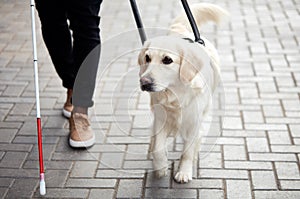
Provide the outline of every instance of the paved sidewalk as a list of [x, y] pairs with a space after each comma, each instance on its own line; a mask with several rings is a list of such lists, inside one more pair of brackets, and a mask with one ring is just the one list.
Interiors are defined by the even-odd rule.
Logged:
[[[127, 0], [104, 1], [101, 13], [102, 17], [101, 27], [103, 44], [101, 64], [95, 98], [95, 107], [91, 110], [92, 124], [97, 134], [97, 144], [88, 150], [71, 150], [67, 144], [68, 122], [61, 115], [61, 110], [66, 94], [54, 70], [38, 29], [38, 50], [45, 166], [46, 170], [47, 197], [52, 198], [207, 198], [279, 198], [300, 198], [300, 176], [299, 172], [300, 144], [300, 105], [299, 101], [300, 85], [300, 2], [296, 0], [226, 0], [216, 1], [205, 0], [222, 6], [231, 12], [231, 20], [218, 29], [210, 23], [201, 32], [216, 44], [222, 61], [222, 76], [226, 99], [226, 108], [221, 135], [208, 137], [204, 146], [217, 142], [211, 152], [207, 153], [207, 148], [203, 147], [194, 174], [194, 179], [191, 183], [183, 185], [176, 184], [171, 177], [176, 168], [182, 146], [180, 139], [170, 138], [168, 144], [170, 165], [168, 177], [160, 180], [154, 179], [152, 173], [151, 157], [148, 153], [149, 148], [151, 119], [147, 94], [139, 91], [136, 65], [137, 51], [130, 51], [141, 46], [137, 31], [131, 31], [136, 27]], [[29, 1], [9, 0], [0, 0], [0, 198], [40, 198], [38, 183], [38, 163], [35, 115], [35, 103], [31, 43], [30, 12]], [[138, 0], [144, 23], [148, 27], [167, 28], [171, 20], [181, 9], [180, 0]], [[165, 31], [151, 29], [146, 33], [156, 36]]]

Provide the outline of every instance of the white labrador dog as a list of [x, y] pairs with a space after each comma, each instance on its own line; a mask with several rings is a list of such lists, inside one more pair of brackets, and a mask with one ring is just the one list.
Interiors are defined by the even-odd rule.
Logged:
[[[162, 177], [167, 174], [168, 166], [166, 143], [167, 136], [179, 134], [183, 137], [184, 146], [178, 170], [174, 177], [175, 181], [182, 183], [186, 183], [192, 179], [193, 162], [198, 156], [200, 141], [200, 133], [204, 130], [202, 122], [209, 112], [212, 95], [219, 81], [219, 60], [217, 52], [212, 44], [207, 39], [203, 38], [205, 42], [205, 46], [193, 42], [193, 35], [191, 31], [190, 25], [184, 13], [181, 13], [174, 21], [171, 25], [169, 35], [154, 38], [145, 42], [144, 46], [139, 55], [138, 62], [140, 66], [140, 85], [142, 90], [150, 92], [151, 100], [151, 107], [154, 113], [153, 135], [151, 144], [151, 148], [153, 156], [153, 166], [157, 177]], [[228, 16], [228, 12], [218, 6], [205, 3], [192, 5], [191, 9], [198, 26], [199, 27], [206, 22], [211, 21], [219, 23], [221, 19]]]

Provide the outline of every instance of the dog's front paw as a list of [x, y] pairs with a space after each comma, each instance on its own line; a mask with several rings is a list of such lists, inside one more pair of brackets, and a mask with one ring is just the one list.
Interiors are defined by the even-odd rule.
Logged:
[[178, 171], [175, 176], [174, 178], [177, 183], [187, 183], [192, 180], [192, 173], [186, 172], [186, 173], [182, 171]]
[[166, 167], [155, 171], [155, 177], [157, 178], [161, 178], [167, 176], [168, 168]]

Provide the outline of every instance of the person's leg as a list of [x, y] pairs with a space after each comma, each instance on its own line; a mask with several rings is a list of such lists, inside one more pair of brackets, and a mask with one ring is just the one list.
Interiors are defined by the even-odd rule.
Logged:
[[73, 93], [72, 102], [75, 107], [74, 111], [83, 113], [87, 114], [87, 108], [93, 106], [93, 101], [92, 99], [95, 87], [96, 77], [99, 62], [100, 54], [100, 31], [99, 27], [100, 17], [98, 16], [102, 0], [68, 0], [68, 17], [70, 21], [70, 27], [73, 32], [73, 44], [74, 66], [75, 73], [77, 74], [73, 88]]
[[39, 16], [41, 23], [42, 35], [47, 48], [51, 57], [51, 59], [59, 76], [62, 79], [64, 88], [72, 89], [74, 83], [75, 77], [75, 73], [73, 73], [73, 66], [74, 62], [73, 58], [72, 41], [70, 32], [69, 27], [67, 21], [67, 12], [65, 4], [65, 0], [36, 0], [36, 6]]
[[42, 33], [44, 41], [48, 50], [53, 63], [58, 74], [62, 81], [63, 86], [67, 89], [67, 97], [62, 112], [65, 117], [69, 118], [73, 109], [73, 106], [71, 102], [72, 92], [73, 87], [76, 74], [73, 68], [74, 61], [73, 56], [73, 51], [71, 35], [67, 21], [67, 10], [65, 4], [65, 0], [36, 0], [36, 7], [38, 11], [41, 24]]
[[70, 120], [70, 135], [69, 142], [70, 146], [77, 148], [80, 147], [89, 147], [93, 145], [95, 141], [95, 136], [91, 128], [87, 113], [89, 107], [93, 106], [93, 101], [92, 99], [95, 87], [96, 77], [100, 55], [100, 45], [99, 24], [100, 18], [98, 15], [102, 0], [68, 0], [68, 18], [70, 21], [70, 27], [73, 32], [73, 46], [74, 64], [73, 69], [76, 74], [76, 77], [73, 88], [72, 102], [74, 107]]

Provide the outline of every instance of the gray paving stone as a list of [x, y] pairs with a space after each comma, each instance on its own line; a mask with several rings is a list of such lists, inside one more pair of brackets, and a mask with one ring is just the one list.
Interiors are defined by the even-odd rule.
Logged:
[[293, 154], [286, 154], [283, 156], [279, 153], [249, 153], [250, 160], [253, 161], [280, 161], [285, 162], [283, 161], [290, 162], [290, 161], [292, 162], [296, 161], [296, 156]]
[[15, 104], [10, 113], [12, 115], [25, 115], [23, 116], [29, 115], [33, 107], [33, 104], [30, 104], [25, 103], [21, 104]]
[[[87, 197], [89, 193], [89, 189], [85, 189], [79, 188], [75, 189], [69, 188], [48, 188], [47, 191], [47, 197], [52, 198], [70, 198], [74, 199], [79, 198], [87, 198]], [[40, 197], [39, 193], [36, 193], [35, 195], [36, 197]]]
[[[47, 144], [43, 143], [43, 156], [44, 160], [50, 160], [50, 157], [51, 159], [53, 152], [54, 154], [55, 145], [53, 144]], [[39, 156], [38, 148], [37, 143], [33, 148], [27, 159], [30, 160], [38, 160]]]
[[91, 161], [76, 161], [70, 174], [70, 177], [74, 177], [78, 178], [82, 177], [83, 178], [91, 178], [95, 175], [98, 164], [97, 162]]
[[115, 193], [114, 189], [91, 189], [89, 196], [89, 199], [98, 199], [99, 197], [104, 198], [105, 198], [109, 199], [114, 197], [114, 191]]
[[159, 189], [153, 188], [155, 189], [146, 189], [145, 196], [145, 198], [179, 198], [177, 199], [197, 198], [197, 191], [192, 189], [186, 189], [182, 190], [176, 189]]
[[12, 96], [17, 97], [21, 95], [24, 90], [25, 86], [24, 85], [20, 86], [22, 85], [18, 86], [14, 85], [9, 85], [2, 94], [2, 96]]
[[1, 137], [1, 142], [6, 143], [11, 143], [17, 134], [18, 130], [19, 129], [9, 129], [1, 128], [1, 132], [0, 139]]
[[296, 162], [276, 162], [275, 165], [277, 173], [279, 179], [300, 179], [299, 170], [298, 166]]
[[6, 129], [4, 128], [11, 129], [19, 129], [21, 127], [22, 123], [23, 122], [6, 122], [6, 121], [4, 122], [0, 121], [0, 128], [3, 129], [1, 128]]
[[126, 145], [121, 144], [115, 145], [117, 144], [97, 144], [95, 145], [91, 148], [88, 150], [91, 152], [96, 152], [111, 153], [115, 152], [118, 153], [126, 151]]
[[248, 130], [287, 130], [287, 126], [283, 124], [245, 124], [245, 129]]
[[268, 134], [270, 142], [271, 145], [276, 144], [291, 144], [290, 136], [289, 135], [288, 131], [268, 131]]
[[247, 146], [249, 152], [269, 152], [269, 148], [267, 139], [265, 138], [246, 138]]
[[45, 170], [45, 179], [47, 187], [54, 188], [60, 188], [64, 187], [67, 180], [68, 176], [69, 175], [68, 170], [51, 170], [47, 168], [47, 170]]
[[136, 160], [134, 161], [125, 161], [124, 164], [124, 169], [147, 169], [152, 170], [153, 166], [152, 165], [152, 160]]
[[173, 183], [173, 188], [180, 189], [222, 189], [223, 187], [223, 185], [222, 180], [218, 179], [194, 179], [188, 183], [184, 184], [180, 184], [175, 182], [176, 181], [172, 181]]
[[[218, 137], [216, 140], [216, 138], [207, 138], [207, 140], [209, 143], [213, 143], [214, 145], [213, 141], [216, 141], [217, 144], [224, 145], [244, 145], [244, 140], [243, 138], [229, 137]], [[212, 140], [210, 141], [209, 139], [210, 139]]]
[[61, 116], [49, 116], [44, 126], [46, 128], [55, 128], [60, 129], [64, 128], [65, 124], [66, 126], [67, 120], [65, 119]]
[[155, 176], [154, 172], [148, 172], [147, 175], [147, 180], [145, 186], [145, 187], [150, 188], [166, 188], [170, 187], [171, 182], [170, 179], [171, 178], [172, 178], [170, 171], [168, 171], [168, 175], [166, 177], [158, 178]]
[[11, 186], [14, 180], [15, 179], [9, 178], [1, 178], [0, 185], [0, 187], [6, 187], [7, 188]]
[[298, 124], [299, 125], [295, 124], [291, 124], [289, 125], [291, 132], [292, 136], [295, 137], [300, 137], [300, 125]]
[[262, 189], [266, 189], [264, 190], [271, 189], [277, 189], [276, 180], [273, 171], [251, 171], [252, 180], [253, 186], [255, 190]]
[[83, 160], [90, 161], [88, 160], [93, 161], [93, 160], [95, 161], [99, 160], [99, 155], [101, 154], [97, 153], [80, 152], [76, 152], [70, 153], [71, 152], [65, 153], [55, 152], [52, 157], [51, 160], [59, 161], [60, 160], [64, 160], [71, 161], [71, 160], [75, 161], [79, 161]]
[[244, 111], [243, 114], [244, 122], [247, 123], [263, 123], [264, 121], [262, 114], [260, 111]]
[[240, 118], [238, 117], [227, 117], [225, 118], [224, 119], [223, 124], [223, 128], [228, 129], [242, 129], [242, 122]]
[[250, 182], [246, 180], [226, 180], [227, 192], [227, 197], [228, 199], [233, 198], [237, 198], [235, 199], [242, 198], [252, 198], [251, 193]]
[[242, 170], [238, 170], [220, 169], [200, 169], [199, 177], [205, 178], [220, 179], [226, 178], [233, 179], [248, 179], [248, 175], [246, 171]]
[[209, 153], [208, 155], [203, 158], [199, 161], [199, 168], [222, 168], [222, 154], [220, 153]]
[[0, 150], [3, 151], [15, 151], [26, 152], [30, 152], [32, 148], [32, 145], [26, 144], [0, 144]]
[[7, 168], [0, 168], [0, 177], [9, 178], [29, 178], [36, 177], [37, 175], [37, 170], [35, 169], [23, 169]]
[[115, 169], [122, 168], [123, 163], [125, 154], [123, 153], [103, 153], [101, 156], [99, 167], [100, 168], [110, 168]]
[[23, 152], [16, 152], [8, 151], [10, 152], [6, 152], [0, 163], [0, 168], [20, 168], [23, 164], [28, 154], [29, 153]]
[[38, 182], [38, 180], [34, 179], [16, 179], [13, 184], [9, 191], [8, 192], [6, 196], [8, 198], [21, 198], [19, 197], [26, 198], [31, 198], [33, 194], [35, 189], [36, 189]]
[[270, 198], [275, 199], [287, 198], [291, 199], [295, 199], [299, 198], [300, 194], [300, 191], [254, 191], [255, 198], [260, 199]]
[[298, 180], [296, 181], [292, 180], [294, 181], [284, 180], [280, 180], [281, 189], [286, 190], [299, 190], [300, 185], [300, 181]]
[[293, 153], [298, 153], [300, 150], [300, 146], [298, 145], [271, 145], [271, 147], [272, 151], [277, 152]]
[[[37, 135], [36, 124], [36, 120], [33, 116], [31, 121], [30, 121], [27, 119], [22, 120], [25, 121], [20, 129], [18, 133], [18, 135], [28, 135], [35, 136]], [[42, 123], [43, 125], [44, 121], [42, 118]], [[24, 118], [23, 116], [22, 118]]]
[[[47, 169], [52, 170], [70, 170], [72, 166], [72, 162], [70, 161], [45, 161], [44, 159], [44, 166], [47, 171]], [[39, 161], [32, 160], [28, 160], [24, 163], [23, 168], [26, 169], [39, 169]]]
[[199, 197], [197, 198], [202, 199], [208, 199], [213, 198], [218, 199], [222, 199], [224, 198], [224, 194], [223, 190], [206, 189], [205, 189], [200, 189], [199, 192]]
[[141, 137], [142, 138], [136, 137], [108, 137], [107, 140], [108, 143], [121, 144], [148, 144], [150, 143], [150, 139], [149, 138]]
[[88, 178], [84, 179], [75, 179], [71, 178], [67, 180], [66, 187], [75, 188], [96, 188], [100, 187], [105, 188], [114, 188], [116, 184], [116, 179], [92, 179]]
[[145, 170], [108, 170], [104, 169], [106, 170], [98, 170], [96, 176], [96, 178], [125, 178], [129, 179], [133, 178], [137, 179], [138, 178], [144, 178], [144, 176], [146, 172]]
[[244, 130], [223, 130], [222, 132], [222, 136], [227, 137], [265, 137], [265, 132], [263, 131], [258, 131], [246, 130], [248, 131]]
[[9, 190], [8, 188], [4, 188], [0, 187], [0, 197], [3, 198], [4, 198], [7, 193]]
[[247, 161], [233, 161], [229, 160], [231, 161], [224, 161], [225, 168], [232, 169], [237, 169], [254, 170], [272, 170], [272, 166], [271, 162], [265, 162]]
[[141, 180], [133, 180], [121, 179], [119, 183], [117, 194], [117, 198], [141, 198], [142, 194], [143, 185], [143, 181]]
[[233, 146], [225, 145], [224, 148], [224, 159], [227, 160], [246, 160], [246, 154], [245, 147], [243, 146]]
[[[28, 144], [37, 144], [37, 136], [16, 136], [13, 141], [13, 143]], [[43, 140], [43, 144], [55, 144], [57, 143], [59, 138], [55, 137], [47, 137], [47, 139], [44, 138]]]

